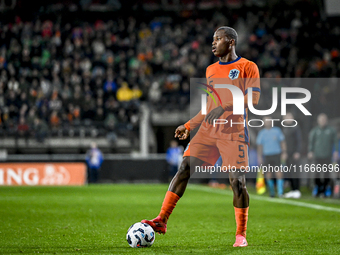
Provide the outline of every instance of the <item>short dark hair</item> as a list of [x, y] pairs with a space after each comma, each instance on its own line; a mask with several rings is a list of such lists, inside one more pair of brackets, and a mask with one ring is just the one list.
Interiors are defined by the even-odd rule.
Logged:
[[230, 38], [235, 40], [235, 45], [237, 44], [238, 36], [238, 35], [235, 29], [232, 28], [227, 26], [223, 26], [219, 28], [218, 27], [217, 31], [220, 30], [224, 30], [225, 34]]

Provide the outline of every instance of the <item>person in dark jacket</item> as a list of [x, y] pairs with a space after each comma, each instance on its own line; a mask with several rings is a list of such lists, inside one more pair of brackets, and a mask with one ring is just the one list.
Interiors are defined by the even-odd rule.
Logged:
[[[332, 156], [335, 163], [338, 159], [338, 143], [336, 130], [332, 127], [328, 125], [328, 118], [326, 114], [322, 113], [323, 114], [318, 115], [317, 120], [318, 125], [311, 130], [309, 135], [308, 156], [309, 160], [314, 159], [316, 165], [320, 165], [321, 168], [325, 167], [329, 170], [329, 165], [332, 164]], [[321, 177], [320, 173], [316, 173], [315, 184], [313, 191], [313, 196], [317, 196], [324, 195], [330, 197], [332, 193], [330, 182], [329, 172], [325, 173], [323, 180]], [[333, 147], [335, 148], [333, 153]]]
[[36, 118], [34, 122], [34, 131], [36, 139], [39, 143], [44, 143], [45, 139], [48, 134], [48, 127], [44, 119]]
[[[287, 147], [287, 154], [288, 156], [286, 162], [286, 166], [294, 165], [298, 165], [300, 158], [301, 149], [302, 145], [302, 139], [301, 130], [298, 124], [294, 127], [283, 127], [283, 131]], [[294, 173], [294, 175], [287, 179], [291, 185], [291, 191], [283, 195], [286, 198], [301, 198], [300, 185], [300, 181], [298, 173]], [[292, 113], [287, 113], [284, 117], [285, 125], [289, 126], [293, 126], [294, 117]]]

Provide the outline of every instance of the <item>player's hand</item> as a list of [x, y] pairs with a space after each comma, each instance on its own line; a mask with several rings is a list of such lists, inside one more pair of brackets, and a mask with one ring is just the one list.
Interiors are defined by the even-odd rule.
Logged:
[[308, 159], [312, 160], [314, 156], [314, 153], [313, 152], [309, 152], [307, 156], [308, 158]]
[[175, 136], [173, 137], [178, 138], [180, 139], [178, 140], [184, 140], [188, 138], [190, 134], [190, 131], [186, 129], [184, 125], [181, 125], [177, 127], [175, 131]]
[[206, 122], [212, 125], [214, 122], [214, 120], [219, 118], [225, 111], [222, 106], [219, 106], [208, 113], [205, 118], [205, 122]]
[[285, 152], [284, 151], [281, 155], [281, 161], [286, 162], [286, 161], [288, 157], [287, 153]]

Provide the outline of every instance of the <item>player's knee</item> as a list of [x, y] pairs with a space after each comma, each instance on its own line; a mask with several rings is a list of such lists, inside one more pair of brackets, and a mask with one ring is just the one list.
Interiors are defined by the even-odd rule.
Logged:
[[230, 178], [230, 183], [232, 188], [234, 192], [241, 192], [241, 194], [243, 190], [246, 190], [246, 186], [245, 179], [243, 176], [241, 176], [234, 178]]
[[185, 160], [184, 159], [178, 170], [177, 174], [176, 174], [178, 178], [182, 180], [187, 179], [191, 178], [190, 177], [190, 167], [187, 161]]

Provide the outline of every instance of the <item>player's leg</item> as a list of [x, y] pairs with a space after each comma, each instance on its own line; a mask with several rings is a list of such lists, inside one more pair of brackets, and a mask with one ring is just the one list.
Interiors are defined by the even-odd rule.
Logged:
[[195, 157], [185, 156], [176, 174], [173, 178], [166, 193], [165, 197], [162, 204], [161, 210], [159, 214], [155, 219], [151, 220], [142, 220], [142, 222], [150, 225], [156, 232], [164, 234], [166, 233], [166, 225], [170, 216], [178, 201], [183, 195], [187, 186], [189, 180], [192, 173], [189, 169], [196, 169], [193, 167], [191, 168], [190, 166], [202, 166], [205, 162]]
[[273, 157], [275, 156], [265, 156], [264, 164], [267, 168], [266, 176], [266, 180], [270, 195], [270, 197], [275, 197], [275, 188], [273, 176], [273, 171], [272, 169], [274, 165]]
[[249, 197], [246, 185], [245, 173], [244, 173], [249, 165], [248, 156], [248, 147], [246, 143], [238, 141], [225, 141], [220, 140], [217, 144], [222, 157], [223, 165], [226, 166], [230, 165], [236, 167], [237, 171], [233, 171], [229, 172], [229, 179], [233, 192], [233, 202], [235, 214], [236, 224], [236, 240], [233, 246], [236, 247], [244, 247], [248, 245], [246, 238], [246, 233], [248, 217], [249, 201]]
[[150, 225], [157, 232], [165, 234], [166, 230], [166, 225], [169, 218], [178, 201], [184, 193], [191, 175], [190, 169], [194, 170], [196, 166], [209, 165], [214, 165], [220, 155], [216, 146], [216, 139], [212, 139], [204, 135], [201, 135], [199, 131], [198, 132], [188, 145], [184, 152], [183, 159], [178, 171], [172, 180], [166, 193], [159, 215], [154, 219], [150, 221], [146, 220], [141, 221]]
[[245, 175], [244, 173], [236, 172], [230, 172], [229, 175], [229, 179], [233, 192], [233, 203], [234, 207], [239, 208], [245, 208], [249, 207], [249, 195], [246, 186], [246, 180]]
[[267, 173], [266, 171], [265, 177], [266, 175], [266, 180], [270, 195], [270, 197], [275, 197], [275, 186], [273, 176], [273, 174], [270, 169]]
[[230, 172], [229, 177], [230, 182], [233, 192], [233, 202], [235, 214], [236, 224], [236, 240], [233, 246], [236, 247], [244, 247], [248, 245], [246, 238], [247, 223], [248, 219], [249, 201], [249, 195], [246, 186], [246, 181], [244, 173], [234, 172], [235, 173]]
[[[191, 169], [195, 169], [195, 166], [201, 166], [205, 164], [207, 164], [206, 163], [198, 158], [190, 156], [186, 157], [185, 156], [176, 174], [170, 183], [168, 191], [172, 192], [176, 194], [180, 197], [184, 194], [186, 187], [192, 173], [193, 172], [189, 170]], [[193, 167], [190, 166], [193, 165]]]
[[[283, 171], [279, 170], [280, 171], [275, 171], [276, 181], [277, 191], [278, 197], [283, 197], [284, 187], [284, 180]], [[274, 166], [275, 167], [281, 167], [281, 158], [280, 154], [273, 156]]]
[[169, 187], [162, 205], [162, 207], [159, 215], [163, 222], [167, 223], [168, 219], [172, 212], [177, 202], [183, 195], [186, 189], [189, 180], [192, 173], [189, 169], [195, 169], [195, 166], [201, 166], [205, 164], [205, 162], [195, 157], [187, 156], [183, 160], [176, 174], [170, 183]]
[[[325, 172], [324, 174], [323, 172], [323, 188], [322, 190], [325, 197], [330, 197], [332, 194], [330, 173], [329, 172]], [[326, 158], [322, 160], [321, 159], [321, 163], [320, 161], [321, 166], [327, 165], [328, 167], [331, 164], [332, 160], [332, 158]]]

